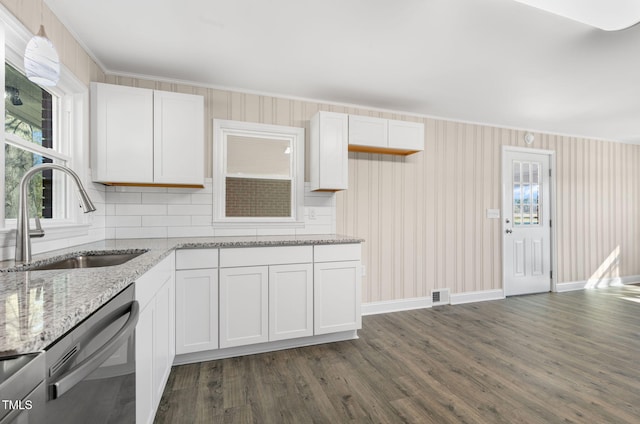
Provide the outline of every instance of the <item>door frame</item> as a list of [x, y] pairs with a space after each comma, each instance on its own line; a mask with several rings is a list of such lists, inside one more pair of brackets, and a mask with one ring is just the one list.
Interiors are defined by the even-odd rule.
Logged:
[[503, 297], [505, 297], [505, 290], [506, 278], [505, 267], [506, 261], [505, 257], [506, 253], [504, 238], [505, 240], [506, 224], [504, 218], [507, 208], [512, 206], [506, 204], [506, 187], [505, 187], [503, 171], [505, 167], [505, 153], [509, 152], [520, 153], [532, 153], [546, 155], [549, 157], [549, 168], [551, 171], [551, 175], [549, 179], [550, 200], [550, 217], [552, 224], [550, 228], [550, 255], [552, 275], [550, 279], [551, 283], [550, 290], [557, 293], [557, 231], [558, 223], [556, 213], [556, 160], [555, 151], [551, 150], [522, 147], [507, 145], [501, 145], [501, 169], [500, 173], [501, 197], [501, 238], [500, 238], [502, 253], [502, 285]]

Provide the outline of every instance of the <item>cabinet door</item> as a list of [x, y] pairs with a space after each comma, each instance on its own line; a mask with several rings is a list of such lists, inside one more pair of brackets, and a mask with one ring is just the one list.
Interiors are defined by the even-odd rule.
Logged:
[[218, 269], [199, 269], [197, 270], [185, 270], [176, 272], [176, 354], [182, 354], [209, 350], [218, 348]]
[[273, 341], [313, 335], [313, 280], [312, 263], [307, 264], [269, 266], [269, 340]]
[[153, 405], [155, 411], [159, 403], [172, 366], [175, 352], [175, 340], [173, 336], [175, 319], [174, 314], [174, 292], [173, 277], [165, 282], [157, 293], [154, 301], [155, 307], [153, 318], [153, 386], [154, 390]]
[[389, 148], [394, 149], [410, 151], [424, 151], [424, 124], [415, 122], [400, 121], [394, 120], [389, 120]]
[[136, 360], [136, 422], [143, 423], [152, 423], [173, 363], [175, 352], [175, 299], [174, 270], [175, 256], [171, 254], [135, 281], [135, 298], [139, 302], [141, 311], [135, 332]]
[[268, 267], [264, 266], [257, 267], [227, 268], [220, 269], [220, 347], [224, 348], [264, 342], [268, 342]]
[[191, 95], [171, 92], [155, 91], [153, 104], [154, 118], [154, 154], [153, 159], [154, 183], [198, 185], [204, 185], [204, 101], [202, 96]]
[[153, 350], [154, 346], [153, 339], [153, 326], [155, 307], [155, 303], [151, 302], [140, 313], [135, 332], [136, 362], [136, 423], [146, 424], [152, 423], [155, 415], [154, 400], [153, 373]]
[[388, 120], [380, 118], [353, 115], [349, 115], [349, 146], [363, 146], [379, 148], [386, 148], [388, 145]]
[[91, 108], [92, 120], [91, 131], [93, 180], [99, 182], [120, 182], [153, 183], [153, 90], [97, 83], [91, 83]]
[[320, 111], [312, 118], [310, 124], [310, 168], [311, 190], [327, 190], [334, 191], [347, 189], [348, 185], [348, 114], [329, 112]]
[[361, 328], [361, 268], [360, 261], [345, 261], [341, 262], [314, 263], [314, 331], [316, 335], [357, 329]]

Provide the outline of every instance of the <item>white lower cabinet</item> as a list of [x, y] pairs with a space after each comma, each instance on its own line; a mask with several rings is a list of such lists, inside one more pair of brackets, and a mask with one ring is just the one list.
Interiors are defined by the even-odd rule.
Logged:
[[[261, 343], [280, 342], [277, 346], [292, 345], [288, 340], [332, 333], [347, 332], [361, 328], [360, 308], [361, 286], [360, 244], [349, 245], [254, 247], [211, 249], [186, 249], [176, 251], [176, 354], [182, 355], [178, 362], [211, 357], [223, 357], [227, 354], [245, 354], [252, 350], [242, 347]], [[225, 352], [214, 353], [218, 349], [230, 349]]]
[[218, 269], [193, 269], [176, 271], [176, 354], [181, 354], [218, 349]]
[[313, 335], [313, 268], [312, 263], [306, 264], [269, 266], [269, 340], [273, 341], [304, 337]]
[[225, 348], [303, 337], [313, 335], [313, 277], [312, 272], [313, 246], [284, 246], [282, 247], [265, 247], [221, 249], [220, 256], [220, 347]]
[[361, 312], [360, 308], [361, 288], [361, 267], [359, 261], [343, 261], [314, 264], [314, 288], [315, 334], [324, 334], [357, 329], [361, 329]]
[[313, 336], [313, 286], [312, 263], [301, 264], [224, 268], [220, 269], [220, 347], [225, 348], [309, 336]]
[[176, 251], [176, 354], [184, 354], [217, 349], [219, 345], [219, 325], [218, 314], [219, 310], [218, 259], [219, 249], [204, 248], [202, 249], [181, 249]]
[[154, 410], [156, 409], [162, 396], [164, 388], [169, 376], [175, 354], [175, 332], [174, 327], [175, 323], [174, 310], [174, 281], [172, 277], [163, 284], [156, 294], [153, 315], [153, 372], [154, 402]]
[[136, 356], [136, 423], [152, 423], [156, 412], [153, 403], [154, 394], [153, 381], [153, 326], [154, 306], [148, 306], [145, 310], [140, 313], [135, 332]]
[[268, 266], [255, 267], [225, 268], [220, 269], [220, 348], [226, 348], [264, 342], [268, 341]]
[[328, 245], [316, 246], [314, 250], [314, 334], [318, 335], [351, 330], [361, 329], [361, 280], [362, 274], [360, 244], [347, 244], [345, 245]]
[[175, 352], [174, 279], [175, 270], [173, 253], [137, 280], [135, 284], [135, 295], [140, 307], [140, 313], [135, 332], [136, 336], [136, 423], [152, 423], [174, 360]]

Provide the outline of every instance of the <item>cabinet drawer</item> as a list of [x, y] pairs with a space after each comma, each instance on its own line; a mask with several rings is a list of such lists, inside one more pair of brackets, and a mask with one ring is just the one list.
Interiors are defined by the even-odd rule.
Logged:
[[252, 266], [273, 265], [302, 263], [310, 263], [313, 259], [313, 246], [283, 246], [281, 247], [260, 247], [220, 249], [220, 267], [231, 267]]
[[180, 270], [183, 269], [193, 269], [218, 268], [218, 249], [182, 249], [176, 251], [176, 269]]
[[352, 244], [338, 244], [318, 245], [314, 246], [314, 262], [327, 262], [350, 261], [361, 260], [361, 243], [354, 243]]

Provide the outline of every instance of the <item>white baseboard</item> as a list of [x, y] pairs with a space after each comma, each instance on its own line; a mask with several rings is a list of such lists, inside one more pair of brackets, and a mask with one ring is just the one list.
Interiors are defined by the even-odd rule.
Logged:
[[365, 303], [361, 304], [361, 311], [363, 316], [395, 312], [427, 308], [432, 307], [432, 299], [429, 297], [422, 297], [420, 298], [398, 299], [399, 300], [384, 301]]
[[622, 283], [622, 284], [626, 285], [633, 284], [640, 284], [640, 275], [635, 275], [631, 276], [621, 277]]
[[[361, 304], [362, 316], [404, 311], [417, 309], [430, 308], [433, 306], [431, 297], [422, 297], [420, 298], [413, 298], [365, 303]], [[563, 292], [593, 288], [598, 288], [640, 283], [640, 275], [619, 277], [596, 280], [589, 280], [561, 283], [556, 284], [556, 292]], [[505, 299], [505, 295], [503, 289], [495, 289], [491, 290], [477, 291], [450, 294], [450, 304], [453, 305]]]
[[504, 291], [501, 289], [495, 289], [493, 290], [489, 290], [451, 294], [450, 299], [451, 305], [456, 305], [468, 303], [487, 301], [505, 299]]
[[357, 330], [320, 335], [279, 341], [214, 350], [182, 354], [176, 355], [174, 360], [173, 365], [179, 365], [227, 358], [275, 351], [287, 349], [341, 341], [358, 339]]
[[577, 290], [601, 288], [626, 285], [627, 284], [633, 284], [640, 283], [640, 275], [632, 275], [632, 276], [604, 278], [598, 279], [593, 279], [570, 282], [560, 283], [556, 283], [556, 292], [565, 292]]
[[[366, 303], [362, 303], [362, 314], [363, 316], [427, 308], [434, 306], [431, 297], [422, 297], [418, 298], [413, 298], [385, 301]], [[486, 301], [504, 299], [505, 297], [502, 288], [496, 290], [492, 290], [469, 292], [454, 294], [450, 294], [450, 304], [455, 305], [467, 303]]]
[[582, 290], [586, 288], [587, 283], [586, 279], [582, 281], [569, 282], [561, 283], [557, 283], [556, 285], [556, 289], [555, 291], [559, 293], [578, 290]]

